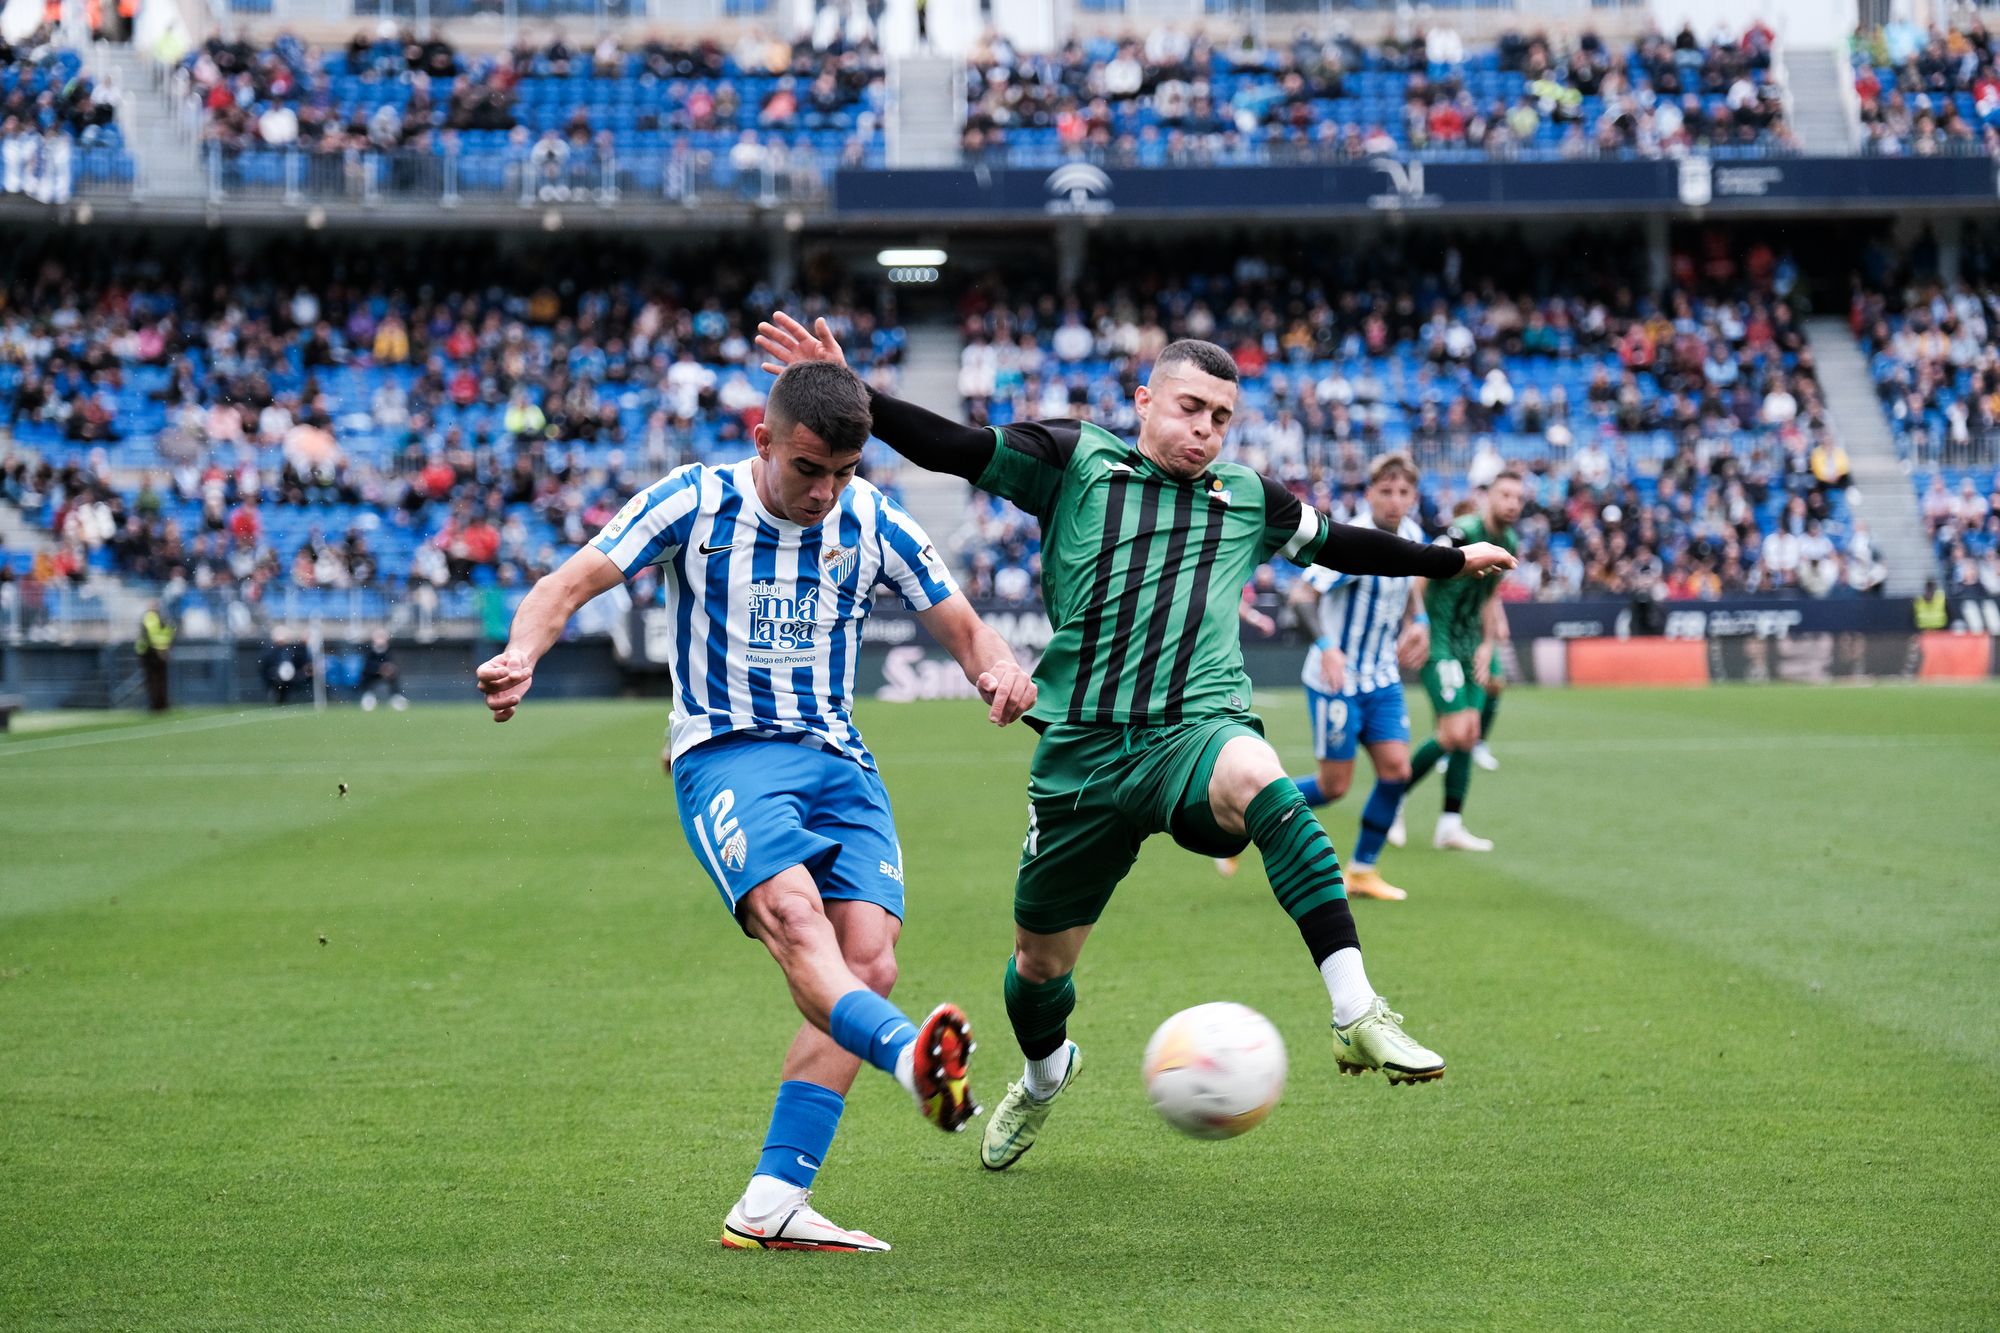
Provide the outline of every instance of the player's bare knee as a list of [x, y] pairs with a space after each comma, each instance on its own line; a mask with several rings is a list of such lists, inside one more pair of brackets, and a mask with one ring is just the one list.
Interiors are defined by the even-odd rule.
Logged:
[[1267, 743], [1240, 736], [1226, 743], [1218, 757], [1209, 791], [1211, 811], [1224, 829], [1235, 832], [1253, 799], [1272, 783], [1287, 776], [1275, 752]]
[[858, 980], [877, 994], [885, 996], [891, 992], [898, 978], [898, 965], [892, 944], [886, 940], [877, 948], [870, 948], [857, 955], [851, 950], [847, 957], [848, 966]]
[[1073, 964], [1052, 941], [1047, 946], [1026, 941], [1017, 941], [1014, 962], [1015, 972], [1020, 979], [1031, 984], [1041, 984], [1063, 976], [1073, 969]]
[[816, 895], [799, 889], [770, 885], [754, 890], [745, 903], [756, 932], [782, 964], [834, 944], [832, 928]]
[[1376, 776], [1379, 781], [1395, 783], [1406, 783], [1411, 779], [1412, 771], [1409, 759], [1406, 755], [1401, 761], [1379, 761], [1375, 766]]
[[1326, 801], [1339, 801], [1350, 790], [1352, 782], [1352, 769], [1344, 765], [1327, 765], [1321, 767], [1318, 776], [1318, 784], [1322, 795]]

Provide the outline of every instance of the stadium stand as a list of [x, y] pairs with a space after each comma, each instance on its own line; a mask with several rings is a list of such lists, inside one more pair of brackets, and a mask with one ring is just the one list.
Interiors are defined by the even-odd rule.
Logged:
[[1974, 245], [1965, 259], [1973, 275], [1946, 283], [1932, 276], [1884, 289], [1856, 288], [1849, 319], [1864, 350], [1899, 452], [1915, 483], [1921, 516], [1953, 595], [2000, 593], [2000, 344], [2000, 292], [1984, 274], [1992, 273], [1992, 251]]
[[[771, 292], [716, 255], [696, 275], [604, 246], [534, 257], [438, 247], [261, 259], [59, 251], [19, 273], [0, 318], [0, 418], [12, 429], [0, 492], [57, 541], [41, 558], [8, 557], [15, 576], [43, 585], [80, 585], [96, 574], [167, 583], [177, 608], [190, 597], [250, 619], [314, 612], [378, 618], [411, 597], [426, 611], [465, 616], [487, 587], [516, 595], [611, 516], [629, 495], [682, 462], [743, 457], [768, 384], [748, 335], [775, 304], [833, 322], [858, 369], [892, 388], [904, 345], [892, 303], [864, 293], [851, 304]], [[872, 444], [863, 466], [878, 483], [895, 488], [895, 458]]]
[[[1547, 295], [1529, 260], [1486, 242], [1334, 253], [1324, 248], [1247, 248], [1228, 272], [1189, 272], [1183, 252], [1110, 256], [1073, 299], [1013, 300], [1001, 286], [976, 290], [967, 305], [959, 388], [971, 416], [992, 421], [1088, 415], [1115, 430], [1132, 431], [1130, 392], [1171, 337], [1202, 336], [1232, 348], [1244, 381], [1232, 446], [1237, 457], [1338, 516], [1359, 510], [1367, 457], [1407, 448], [1426, 472], [1424, 521], [1438, 531], [1456, 503], [1507, 466], [1524, 472], [1531, 490], [1522, 564], [1506, 595], [1547, 599], [1651, 591], [1673, 600], [1745, 592], [1818, 595], [1876, 591], [1886, 574], [1847, 502], [1845, 462], [1825, 428], [1811, 353], [1788, 298], [1796, 275], [1786, 255], [1759, 243], [1737, 260], [1722, 235], [1706, 235], [1698, 249], [1675, 256], [1673, 287], [1655, 298], [1614, 258]], [[969, 581], [1004, 596], [1034, 573], [1033, 523], [1017, 511], [979, 499], [957, 544]]]
[[399, 154], [412, 186], [429, 180], [425, 165], [452, 158], [459, 191], [519, 193], [553, 201], [585, 189], [672, 193], [676, 180], [693, 171], [725, 188], [802, 165], [881, 164], [886, 99], [883, 61], [871, 44], [816, 49], [753, 36], [729, 51], [712, 41], [672, 45], [656, 38], [628, 51], [608, 36], [591, 50], [573, 49], [561, 38], [500, 53], [465, 55], [441, 37], [388, 36], [359, 34], [342, 50], [326, 52], [285, 34], [266, 47], [215, 37], [180, 61], [175, 80], [203, 109], [202, 141], [222, 152], [229, 185], [275, 186], [285, 181], [289, 153], [305, 153], [309, 172], [340, 177], [352, 152]]
[[1220, 40], [1160, 27], [1144, 39], [1073, 38], [1054, 53], [1022, 54], [994, 35], [968, 60], [963, 146], [968, 158], [1036, 166], [1083, 154], [1153, 166], [1201, 161], [1262, 161], [1294, 156], [1356, 160], [1387, 153], [1448, 159], [1456, 157], [1661, 157], [1695, 152], [1762, 155], [1796, 150], [1773, 71], [1773, 33], [1758, 23], [1734, 40], [1703, 44], [1688, 27], [1671, 38], [1656, 33], [1618, 52], [1589, 32], [1568, 43], [1544, 34], [1509, 34], [1493, 48], [1471, 49], [1448, 27], [1436, 26], [1412, 41], [1364, 48], [1346, 37], [1302, 34], [1292, 41], [1236, 50]]
[[59, 46], [51, 30], [44, 29], [16, 44], [0, 36], [0, 194], [28, 194], [49, 203], [66, 200], [78, 179], [105, 184], [130, 184], [134, 172], [117, 124], [115, 96], [84, 74], [80, 54]]
[[1850, 55], [1861, 123], [1863, 152], [1881, 155], [1932, 155], [1944, 153], [1981, 153], [2000, 156], [2000, 67], [1995, 67], [2000, 48], [1977, 14], [1961, 25], [1926, 30], [1904, 19], [1854, 34]]

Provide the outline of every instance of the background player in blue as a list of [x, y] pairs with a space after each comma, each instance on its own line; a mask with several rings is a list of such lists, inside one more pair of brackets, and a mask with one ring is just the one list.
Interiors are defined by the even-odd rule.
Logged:
[[834, 1226], [809, 1206], [810, 1186], [834, 1136], [847, 1092], [863, 1058], [899, 1079], [932, 1123], [956, 1131], [976, 1112], [966, 1080], [971, 1030], [956, 1005], [940, 1005], [919, 1027], [885, 998], [897, 975], [894, 951], [903, 913], [902, 858], [885, 789], [849, 713], [861, 626], [878, 583], [892, 587], [975, 684], [995, 725], [1008, 725], [1034, 704], [1035, 688], [1002, 639], [972, 612], [924, 532], [891, 500], [855, 474], [871, 424], [866, 387], [845, 367], [819, 363], [787, 369], [771, 390], [753, 458], [731, 466], [684, 466], [634, 498], [591, 543], [533, 589], [518, 610], [506, 650], [478, 668], [478, 682], [496, 721], [507, 721], [531, 685], [535, 664], [581, 605], [647, 565], [659, 565], [677, 632], [670, 752], [681, 821], [688, 840], [745, 932], [769, 948], [807, 1021], [792, 1043], [757, 1172], [724, 1223], [723, 1244], [740, 1248], [887, 1250], [874, 1236]]
[[[1407, 893], [1383, 880], [1375, 865], [1410, 778], [1409, 719], [1400, 677], [1399, 659], [1420, 663], [1428, 644], [1420, 578], [1371, 575], [1354, 576], [1313, 564], [1305, 570], [1292, 595], [1314, 640], [1301, 670], [1318, 771], [1293, 780], [1309, 805], [1316, 807], [1341, 799], [1351, 785], [1357, 746], [1366, 746], [1378, 780], [1361, 817], [1361, 831], [1346, 872], [1348, 896], [1401, 900]], [[1368, 514], [1356, 518], [1355, 525], [1391, 532], [1409, 541], [1425, 541], [1422, 529], [1411, 516], [1417, 504], [1419, 473], [1408, 454], [1397, 452], [1376, 457], [1369, 469]], [[1228, 876], [1236, 871], [1236, 858], [1217, 858], [1218, 869]]]
[[[1360, 817], [1360, 830], [1348, 868], [1349, 895], [1400, 901], [1407, 893], [1384, 880], [1375, 867], [1411, 776], [1409, 716], [1400, 674], [1401, 663], [1420, 664], [1428, 648], [1428, 620], [1423, 610], [1422, 579], [1345, 575], [1316, 566], [1305, 571], [1298, 595], [1309, 603], [1314, 642], [1302, 670], [1318, 766], [1315, 775], [1295, 780], [1310, 805], [1340, 800], [1351, 786], [1357, 745], [1367, 747], [1377, 780]], [[1426, 538], [1412, 515], [1418, 502], [1419, 472], [1408, 454], [1397, 452], [1377, 457], [1370, 466], [1366, 513], [1355, 524], [1392, 532], [1415, 542]]]

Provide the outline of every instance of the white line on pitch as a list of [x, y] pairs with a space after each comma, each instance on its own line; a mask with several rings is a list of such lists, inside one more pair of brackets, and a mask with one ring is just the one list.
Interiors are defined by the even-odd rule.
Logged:
[[0, 747], [0, 759], [21, 754], [39, 753], [169, 735], [186, 735], [286, 717], [310, 715], [308, 710], [272, 710], [188, 722], [168, 722], [127, 727], [105, 728], [85, 735], [52, 737], [39, 740], [25, 740]]

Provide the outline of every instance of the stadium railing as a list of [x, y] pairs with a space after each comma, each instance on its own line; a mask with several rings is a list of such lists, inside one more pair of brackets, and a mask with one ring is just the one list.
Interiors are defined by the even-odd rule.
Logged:
[[764, 207], [826, 200], [836, 161], [815, 154], [797, 153], [746, 170], [711, 154], [649, 154], [592, 149], [556, 159], [438, 150], [312, 152], [298, 149], [262, 149], [228, 152], [211, 143], [204, 153], [204, 171], [210, 199], [281, 199], [288, 203], [341, 200], [350, 202], [435, 201], [446, 208], [468, 200], [533, 206], [564, 203], [595, 203], [605, 206], [653, 201], [693, 206], [726, 202]]
[[1173, 148], [1162, 140], [1104, 147], [1041, 144], [1001, 145], [960, 153], [962, 165], [1051, 168], [1075, 161], [1106, 167], [1293, 166], [1364, 164], [1383, 157], [1437, 164], [1571, 161], [1582, 162], [1618, 162], [1656, 160], [1693, 156], [1722, 160], [1757, 160], [1802, 156], [1802, 148], [1770, 142], [1746, 145], [1696, 146], [1683, 153], [1643, 152], [1636, 149], [1607, 150], [1590, 141], [1570, 148], [1513, 145], [1503, 148], [1410, 148], [1402, 145], [1385, 152], [1356, 151], [1336, 143], [1246, 142], [1217, 143], [1192, 138]]

